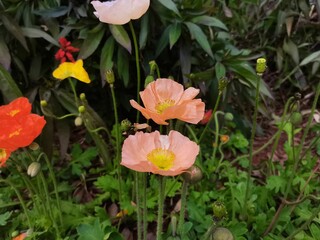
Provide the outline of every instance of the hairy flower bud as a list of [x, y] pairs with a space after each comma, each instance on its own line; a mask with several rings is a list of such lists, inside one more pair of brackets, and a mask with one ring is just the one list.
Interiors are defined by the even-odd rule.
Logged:
[[37, 142], [32, 142], [29, 146], [30, 149], [34, 151], [39, 149], [39, 144], [35, 143]]
[[213, 203], [213, 215], [215, 220], [219, 221], [227, 217], [227, 210], [225, 206], [222, 202], [218, 201], [217, 201]]
[[233, 117], [234, 118], [232, 113], [228, 112], [226, 114], [225, 112], [224, 119], [228, 121], [233, 121]]
[[83, 123], [83, 121], [82, 117], [78, 116], [79, 117], [76, 117], [74, 122], [75, 126], [81, 126]]
[[120, 125], [120, 129], [122, 132], [126, 132], [127, 131], [131, 128], [132, 124], [128, 119], [123, 119], [125, 120], [122, 120]]
[[194, 165], [187, 170], [187, 171], [182, 174], [183, 179], [189, 183], [195, 183], [201, 180], [203, 176], [202, 172], [200, 168]]
[[41, 166], [39, 162], [32, 162], [29, 166], [27, 170], [27, 174], [32, 177], [35, 177], [39, 172], [41, 168]]
[[79, 114], [80, 113], [84, 113], [86, 109], [85, 110], [85, 106], [82, 105], [78, 107]]
[[291, 122], [293, 126], [297, 127], [298, 126], [302, 123], [302, 114], [299, 112], [293, 112], [290, 118], [290, 122]]

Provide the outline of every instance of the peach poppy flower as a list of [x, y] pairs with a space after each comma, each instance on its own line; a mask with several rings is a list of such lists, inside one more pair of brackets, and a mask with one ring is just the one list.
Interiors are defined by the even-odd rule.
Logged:
[[148, 9], [150, 5], [150, 0], [114, 0], [112, 1], [103, 2], [99, 1], [92, 1], [91, 3], [96, 11], [93, 13], [98, 17], [101, 22], [118, 25], [122, 25], [128, 23], [132, 19], [139, 19]]
[[150, 172], [165, 176], [175, 176], [180, 174], [185, 171], [193, 165], [199, 152], [199, 146], [188, 138], [176, 131], [170, 131], [169, 135], [162, 135], [157, 131], [150, 133], [137, 132], [135, 135], [130, 135], [124, 142], [122, 149], [122, 156], [121, 165], [139, 172]]
[[141, 107], [135, 100], [130, 100], [130, 104], [135, 108], [140, 111], [145, 118], [150, 119], [150, 118], [158, 124], [163, 125], [169, 125], [165, 121], [169, 119], [178, 119], [190, 123], [196, 124], [203, 119], [204, 115], [205, 105], [201, 99], [193, 99], [198, 95], [200, 90], [192, 87], [189, 88], [184, 91], [183, 86], [180, 84], [170, 79], [162, 78], [148, 84], [144, 91], [140, 92], [140, 95], [145, 108]]

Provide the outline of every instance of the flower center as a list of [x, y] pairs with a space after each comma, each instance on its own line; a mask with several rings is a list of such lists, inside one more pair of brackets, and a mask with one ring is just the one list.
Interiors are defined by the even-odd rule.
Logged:
[[149, 161], [162, 170], [167, 170], [171, 168], [175, 159], [175, 155], [172, 151], [160, 148], [157, 148], [153, 150], [147, 155], [148, 162]]
[[1, 163], [1, 159], [5, 159], [7, 155], [5, 149], [0, 149], [0, 161]]
[[163, 113], [163, 111], [167, 109], [169, 107], [173, 106], [175, 103], [175, 101], [170, 99], [166, 99], [165, 101], [158, 103], [155, 107], [155, 108], [159, 114]]

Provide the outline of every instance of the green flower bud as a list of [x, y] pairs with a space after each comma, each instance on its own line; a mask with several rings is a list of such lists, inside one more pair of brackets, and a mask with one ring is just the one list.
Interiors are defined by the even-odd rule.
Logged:
[[17, 236], [18, 236], [19, 232], [20, 231], [16, 230], [15, 231], [11, 233], [11, 237], [13, 238]]
[[220, 95], [223, 91], [227, 86], [229, 82], [230, 81], [226, 78], [224, 77], [220, 79], [218, 84], [218, 88]]
[[201, 180], [203, 176], [203, 174], [200, 168], [194, 165], [187, 170], [187, 171], [182, 174], [182, 176], [186, 182], [191, 183], [195, 183]]
[[79, 117], [76, 117], [74, 122], [75, 126], [81, 126], [83, 123], [83, 121], [82, 117], [78, 116]]
[[156, 70], [157, 66], [157, 63], [153, 60], [151, 61], [149, 61], [150, 71], [150, 73], [152, 73]]
[[41, 166], [39, 162], [32, 162], [29, 166], [27, 170], [27, 174], [31, 177], [35, 177], [39, 172], [41, 168]]
[[39, 144], [35, 143], [37, 142], [32, 142], [29, 146], [30, 149], [34, 151], [35, 151], [39, 149]]
[[154, 81], [154, 77], [152, 75], [148, 75], [145, 80], [144, 88], [145, 87], [146, 88], [148, 84]]
[[290, 122], [291, 122], [293, 126], [297, 127], [298, 126], [302, 123], [302, 114], [299, 112], [293, 112], [290, 118]]
[[233, 234], [226, 228], [221, 227], [217, 227], [219, 228], [216, 228], [213, 234], [211, 239], [214, 240], [234, 240]]
[[80, 113], [84, 113], [86, 109], [85, 110], [85, 106], [82, 105], [78, 107], [79, 114]]
[[42, 107], [46, 107], [48, 104], [46, 100], [42, 100], [41, 99], [40, 104]]
[[264, 58], [258, 58], [257, 61], [256, 66], [256, 70], [257, 74], [263, 74], [265, 71], [267, 66], [266, 63], [266, 59]]
[[233, 117], [234, 118], [232, 113], [228, 112], [226, 114], [225, 112], [224, 119], [228, 121], [233, 121]]
[[227, 213], [228, 214], [225, 206], [222, 202], [218, 201], [217, 201], [213, 203], [213, 215], [215, 220], [218, 221], [219, 221], [227, 217]]
[[104, 76], [106, 76], [106, 80], [110, 85], [114, 83], [115, 82], [115, 78], [114, 73], [112, 69], [110, 69], [106, 71], [106, 75]]
[[86, 96], [85, 93], [81, 93], [80, 95], [80, 99], [83, 101], [86, 100]]
[[125, 120], [122, 120], [120, 125], [120, 129], [122, 132], [126, 132], [127, 131], [131, 128], [132, 124], [128, 119], [123, 119]]

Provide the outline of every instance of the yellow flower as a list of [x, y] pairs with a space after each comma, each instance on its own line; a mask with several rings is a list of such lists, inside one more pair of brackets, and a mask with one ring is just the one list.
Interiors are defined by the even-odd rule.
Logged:
[[83, 63], [82, 59], [80, 59], [75, 62], [65, 62], [60, 64], [57, 69], [54, 70], [53, 75], [56, 78], [60, 80], [63, 80], [69, 77], [72, 77], [82, 82], [86, 83], [90, 83], [91, 81], [88, 74], [84, 68], [83, 67]]

